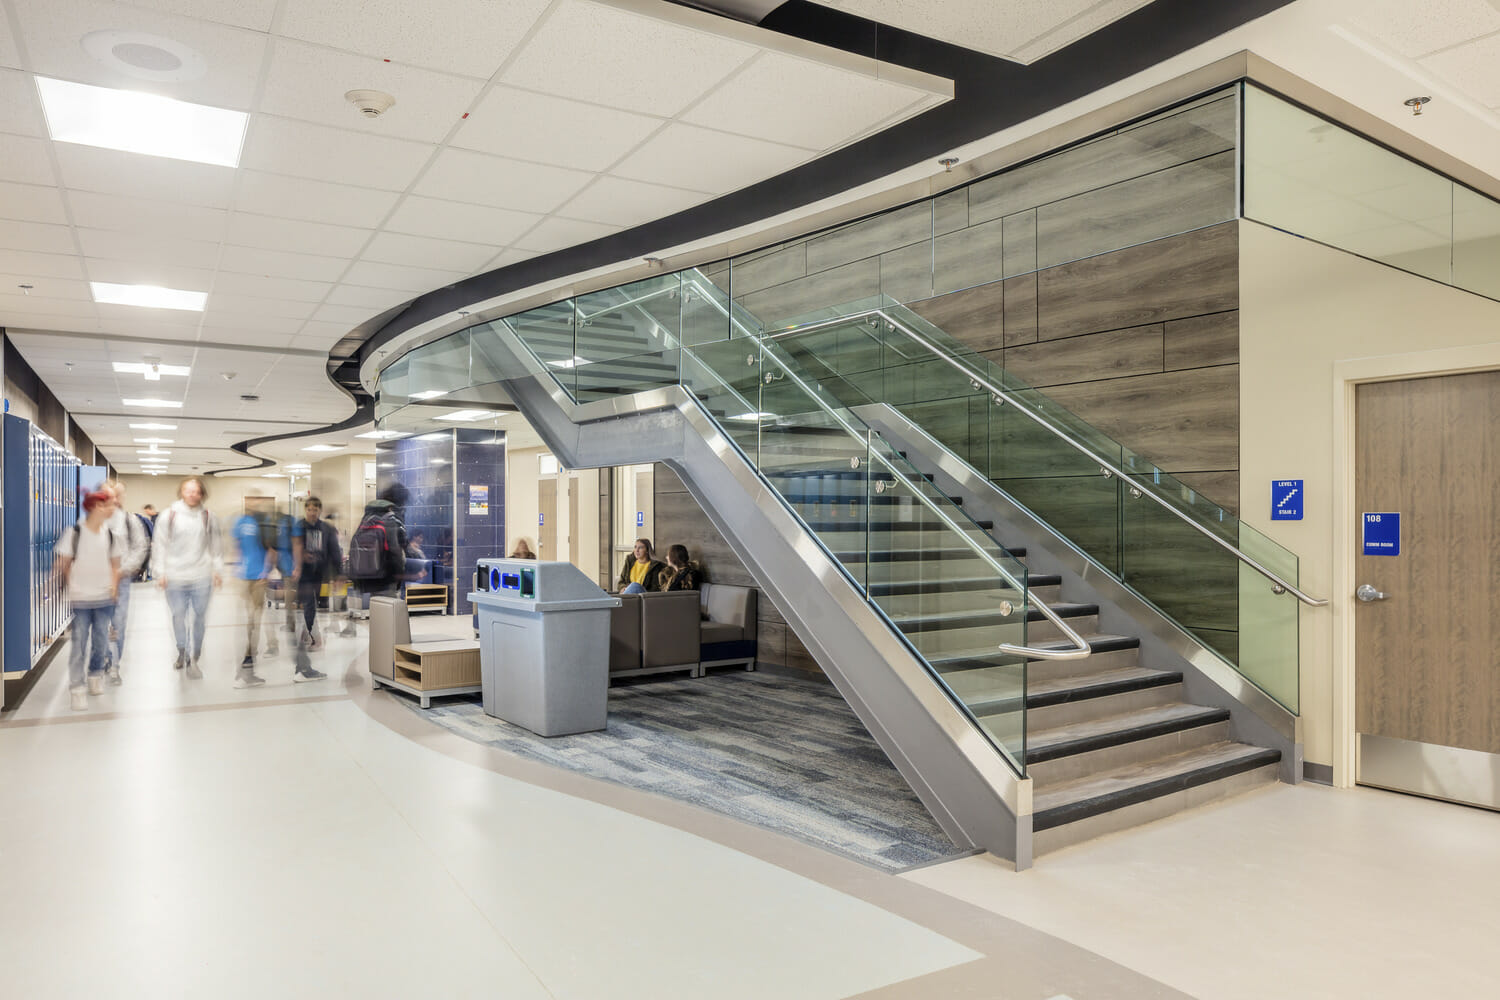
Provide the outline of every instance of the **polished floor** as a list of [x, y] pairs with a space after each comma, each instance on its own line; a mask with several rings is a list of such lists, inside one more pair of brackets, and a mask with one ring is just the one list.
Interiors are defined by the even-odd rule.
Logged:
[[160, 595], [137, 588], [122, 686], [92, 699], [87, 713], [68, 710], [64, 661], [55, 660], [20, 709], [0, 716], [0, 995], [19, 997], [216, 997], [798, 998], [1086, 1000], [1160, 998], [1497, 996], [1500, 974], [1487, 945], [1500, 921], [1500, 815], [1378, 792], [1280, 786], [1051, 855], [1020, 875], [984, 857], [953, 861], [894, 876], [693, 806], [557, 769], [457, 737], [367, 686], [361, 634], [313, 655], [330, 680], [294, 686], [287, 656], [264, 660], [265, 688], [236, 691], [230, 682], [244, 642], [238, 603], [223, 595], [213, 603], [203, 682], [174, 674]]

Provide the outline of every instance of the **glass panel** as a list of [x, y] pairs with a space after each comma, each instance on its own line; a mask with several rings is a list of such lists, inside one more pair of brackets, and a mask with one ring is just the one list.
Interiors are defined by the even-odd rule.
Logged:
[[1454, 223], [1453, 280], [1456, 285], [1500, 300], [1500, 204], [1467, 188], [1455, 185], [1454, 198]]
[[[1240, 621], [1239, 666], [1242, 673], [1273, 698], [1293, 712], [1298, 712], [1300, 704], [1299, 671], [1299, 615], [1286, 611], [1291, 599], [1275, 592], [1270, 581], [1246, 564], [1239, 566], [1240, 598]], [[1300, 587], [1298, 560], [1295, 556], [1248, 526], [1240, 525], [1239, 545], [1246, 554], [1290, 584]]]
[[550, 369], [555, 379], [571, 394], [576, 384], [574, 373], [578, 365], [588, 363], [575, 351], [575, 309], [572, 299], [528, 311], [508, 318], [504, 321], [537, 358]]
[[414, 400], [434, 400], [469, 384], [469, 368], [470, 340], [468, 331], [460, 331], [407, 353], [409, 397]]
[[578, 327], [576, 354], [592, 362], [618, 358], [651, 355], [678, 348], [681, 323], [681, 276], [673, 273], [582, 296], [577, 299]]
[[758, 456], [760, 399], [759, 345], [745, 339], [705, 344], [692, 351], [683, 351], [682, 378], [684, 387], [695, 396], [740, 450], [755, 464]]
[[1245, 215], [1269, 225], [1445, 282], [1452, 281], [1453, 183], [1444, 177], [1325, 120], [1255, 88], [1247, 86], [1245, 108]]

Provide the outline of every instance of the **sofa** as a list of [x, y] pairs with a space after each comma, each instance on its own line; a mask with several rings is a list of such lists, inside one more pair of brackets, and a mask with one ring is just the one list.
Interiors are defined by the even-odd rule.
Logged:
[[611, 612], [609, 669], [611, 678], [686, 670], [693, 677], [702, 676], [708, 667], [739, 665], [754, 670], [757, 591], [752, 588], [706, 583], [700, 591], [619, 595], [622, 604]]
[[411, 634], [409, 614], [405, 600], [378, 596], [370, 598], [370, 626], [368, 664], [372, 676], [387, 679], [394, 679], [394, 646], [399, 645], [420, 645], [424, 643], [452, 641], [453, 636], [441, 634]]

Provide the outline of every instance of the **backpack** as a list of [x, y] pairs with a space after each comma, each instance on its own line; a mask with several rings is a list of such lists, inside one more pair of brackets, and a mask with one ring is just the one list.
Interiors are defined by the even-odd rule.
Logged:
[[401, 554], [396, 544], [393, 528], [385, 517], [372, 514], [364, 518], [350, 539], [348, 547], [348, 575], [355, 580], [366, 581], [386, 579], [392, 570], [397, 554]]
[[256, 518], [258, 530], [259, 543], [263, 551], [268, 553], [278, 551], [279, 526], [273, 516], [263, 516]]

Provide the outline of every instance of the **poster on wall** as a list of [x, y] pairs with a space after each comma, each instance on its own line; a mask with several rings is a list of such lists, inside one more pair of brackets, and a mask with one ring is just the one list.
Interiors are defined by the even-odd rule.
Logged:
[[469, 502], [468, 511], [470, 516], [487, 516], [489, 512], [489, 506], [488, 502], [489, 490], [488, 485], [469, 485]]

